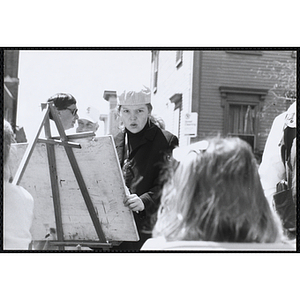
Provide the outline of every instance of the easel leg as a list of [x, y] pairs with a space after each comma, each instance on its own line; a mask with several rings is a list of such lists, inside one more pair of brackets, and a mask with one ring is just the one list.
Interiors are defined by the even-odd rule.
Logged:
[[[73, 171], [79, 186], [87, 207], [89, 213], [96, 231], [100, 242], [104, 243], [106, 242], [106, 238], [97, 215], [88, 191], [87, 189], [79, 167], [77, 162], [72, 148], [68, 145], [64, 145], [66, 153], [70, 162]], [[68, 140], [61, 122], [53, 106], [50, 105], [50, 109], [52, 114], [58, 130], [62, 141], [66, 141]]]
[[[54, 146], [52, 145], [47, 144], [48, 161], [50, 174], [51, 184], [53, 199], [54, 208], [56, 225], [57, 237], [59, 241], [63, 241], [64, 237], [63, 236], [63, 231], [62, 220], [61, 207], [59, 191], [57, 179], [56, 161], [55, 159]], [[64, 250], [64, 246], [59, 246], [59, 250]]]
[[[59, 191], [59, 188], [57, 180], [58, 177], [57, 174], [56, 164], [55, 153], [54, 145], [50, 144], [46, 144], [47, 149], [49, 169], [51, 182], [51, 185], [53, 200], [55, 216], [56, 225], [57, 237], [59, 241], [63, 241], [64, 240], [63, 229], [62, 220], [61, 207]], [[45, 123], [45, 132], [47, 137], [50, 136], [50, 129], [49, 118]], [[64, 250], [64, 246], [59, 246], [59, 250]]]

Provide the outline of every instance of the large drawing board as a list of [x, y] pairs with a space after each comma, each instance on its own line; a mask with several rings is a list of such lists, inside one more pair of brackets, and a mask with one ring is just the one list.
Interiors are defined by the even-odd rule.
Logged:
[[[139, 241], [138, 235], [132, 212], [122, 203], [126, 196], [125, 187], [112, 136], [101, 136], [92, 140], [84, 139], [75, 141], [81, 145], [81, 149], [75, 148], [73, 150], [83, 178], [107, 241]], [[97, 241], [98, 237], [76, 179], [63, 146], [55, 145], [55, 152], [60, 198], [64, 241]], [[50, 229], [56, 227], [51, 187], [46, 145], [45, 143], [37, 143], [19, 185], [28, 190], [34, 198], [34, 217], [31, 231], [33, 240], [43, 240]], [[14, 144], [13, 160], [20, 162], [28, 144]], [[15, 173], [16, 169], [11, 171]]]

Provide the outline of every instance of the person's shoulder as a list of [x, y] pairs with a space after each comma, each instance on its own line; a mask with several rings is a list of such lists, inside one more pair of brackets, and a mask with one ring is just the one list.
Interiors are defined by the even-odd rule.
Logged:
[[173, 134], [167, 130], [165, 129], [160, 129], [165, 136], [174, 136], [174, 134]]
[[24, 199], [29, 202], [33, 202], [33, 198], [31, 194], [24, 188], [21, 186], [10, 183], [6, 183], [6, 184], [5, 188], [7, 193], [13, 194], [17, 197], [22, 197], [20, 198]]
[[22, 194], [27, 201], [32, 202], [33, 202], [33, 198], [31, 194], [24, 188], [20, 186], [16, 186], [20, 189], [20, 193], [22, 193]]
[[284, 112], [280, 114], [275, 117], [273, 122], [274, 124], [279, 123], [283, 123], [285, 119], [287, 112]]
[[273, 125], [276, 124], [284, 125], [283, 124], [285, 123], [286, 119], [290, 120], [291, 119], [295, 120], [296, 110], [296, 102], [295, 102], [287, 109], [289, 110], [285, 111], [278, 115], [274, 118]]
[[141, 251], [147, 251], [164, 250], [167, 244], [167, 243], [164, 237], [158, 237], [154, 238], [151, 238], [147, 240], [146, 241], [143, 245], [141, 249]]
[[296, 115], [296, 103], [294, 102], [289, 108], [286, 113], [285, 120], [285, 127], [296, 128], [296, 122], [297, 124]]
[[281, 137], [284, 127], [285, 122], [286, 112], [284, 112], [274, 118], [272, 125], [270, 129], [269, 136], [271, 136], [271, 137], [275, 135], [277, 137]]
[[154, 238], [151, 238], [146, 241], [142, 247], [140, 251], [296, 251], [296, 244], [294, 241], [290, 242], [262, 243], [241, 243], [233, 242], [235, 243], [225, 242], [199, 241], [190, 241], [182, 240], [172, 241], [168, 241], [163, 237], [158, 237]]
[[170, 145], [173, 147], [175, 147], [179, 145], [179, 142], [177, 136], [166, 130], [162, 129], [161, 129], [163, 134], [164, 134], [165, 137], [169, 144]]
[[167, 140], [176, 139], [178, 138], [172, 133], [164, 129], [160, 129], [163, 134], [167, 139]]

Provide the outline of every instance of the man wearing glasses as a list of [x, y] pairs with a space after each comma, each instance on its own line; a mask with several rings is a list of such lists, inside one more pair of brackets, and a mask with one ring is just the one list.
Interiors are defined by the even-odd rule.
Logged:
[[[58, 93], [49, 98], [47, 102], [53, 102], [56, 108], [57, 108], [58, 114], [62, 122], [62, 124], [64, 128], [64, 130], [67, 130], [74, 127], [76, 121], [79, 117], [77, 113], [78, 110], [76, 104], [76, 99], [70, 94], [62, 93]], [[52, 116], [50, 111], [50, 113], [49, 117], [53, 120]]]

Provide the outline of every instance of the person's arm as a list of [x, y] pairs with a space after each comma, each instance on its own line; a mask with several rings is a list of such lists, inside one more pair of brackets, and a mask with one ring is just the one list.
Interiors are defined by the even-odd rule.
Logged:
[[[160, 194], [162, 188], [162, 184], [159, 175], [155, 180], [152, 188], [147, 192], [139, 196], [132, 194], [125, 200], [124, 204], [130, 208], [134, 211], [138, 212], [142, 212], [141, 216], [147, 213], [147, 212], [152, 213], [156, 210], [159, 204]], [[174, 148], [178, 146], [178, 138], [172, 134], [168, 143], [168, 148], [164, 155], [164, 159], [169, 160], [171, 155]], [[165, 162], [161, 161], [162, 166]]]
[[[153, 186], [149, 191], [139, 196], [145, 206], [145, 211], [151, 213], [155, 212], [158, 207], [161, 193], [162, 185], [163, 184], [160, 177], [160, 173], [159, 171], [159, 175], [155, 180]], [[178, 146], [179, 142], [178, 143], [178, 139], [175, 135], [171, 135], [171, 136], [168, 142], [168, 148], [165, 152], [164, 155], [162, 163], [161, 161], [160, 169], [162, 169], [163, 165], [164, 165], [170, 161], [172, 154], [173, 149]]]
[[140, 197], [139, 197], [135, 194], [129, 194], [131, 195], [127, 195], [126, 199], [124, 201], [124, 205], [128, 207], [133, 211], [137, 212], [141, 212], [144, 211], [145, 207], [144, 203]]
[[276, 190], [276, 185], [280, 180], [284, 179], [285, 174], [285, 170], [284, 165], [281, 158], [280, 146], [279, 146], [283, 133], [283, 126], [284, 122], [285, 114], [282, 114], [275, 118], [268, 136], [263, 154], [262, 161], [259, 167], [259, 173], [263, 189], [266, 197], [271, 207], [273, 202], [273, 195]]

